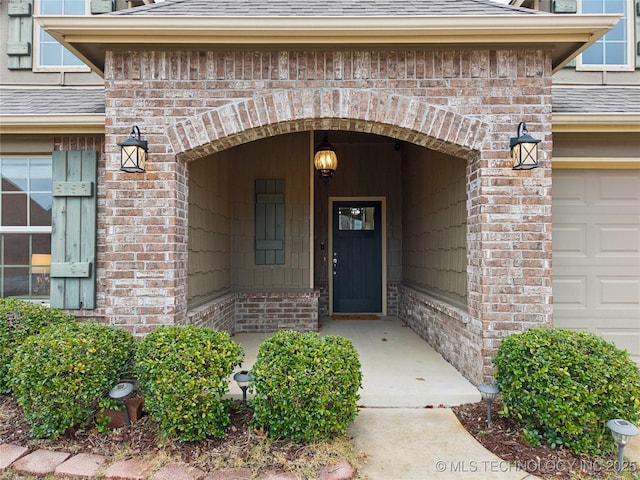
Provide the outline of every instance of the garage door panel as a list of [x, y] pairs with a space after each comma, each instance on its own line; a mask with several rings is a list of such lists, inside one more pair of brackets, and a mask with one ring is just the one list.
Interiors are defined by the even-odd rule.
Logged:
[[597, 241], [595, 247], [596, 251], [596, 255], [619, 256], [626, 258], [630, 256], [640, 258], [640, 226], [617, 224], [599, 224], [595, 226], [596, 233], [595, 238]]
[[587, 190], [586, 185], [587, 178], [579, 173], [571, 174], [565, 171], [562, 176], [556, 177], [554, 174], [553, 183], [553, 205], [580, 205], [584, 206], [587, 202], [586, 195]]
[[597, 303], [596, 308], [627, 308], [635, 306], [640, 306], [640, 277], [602, 276], [597, 276], [596, 280], [597, 290]]
[[623, 171], [554, 171], [553, 228], [553, 258], [554, 320], [557, 327], [588, 331], [600, 334], [630, 352], [633, 358], [640, 362], [640, 171], [635, 170]]
[[554, 255], [558, 255], [576, 257], [586, 257], [586, 248], [587, 224], [572, 224], [560, 223], [553, 225], [553, 251]]
[[593, 193], [596, 195], [596, 204], [601, 204], [614, 203], [625, 208], [632, 208], [634, 203], [640, 202], [640, 174], [635, 173], [619, 174], [609, 173], [601, 177], [595, 179], [598, 187]]
[[555, 308], [565, 308], [586, 310], [587, 305], [586, 299], [587, 297], [587, 278], [584, 276], [558, 276], [554, 278], [553, 286], [554, 302]]
[[605, 329], [601, 329], [594, 333], [600, 334], [607, 340], [616, 344], [617, 347], [625, 350], [630, 353], [632, 359], [638, 363], [640, 360], [640, 355], [633, 352], [640, 352], [640, 338], [634, 330], [611, 331]]

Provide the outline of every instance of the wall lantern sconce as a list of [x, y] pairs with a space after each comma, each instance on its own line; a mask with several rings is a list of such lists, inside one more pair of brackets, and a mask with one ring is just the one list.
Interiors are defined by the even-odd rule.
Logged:
[[634, 436], [638, 435], [639, 429], [632, 423], [626, 420], [620, 419], [614, 419], [608, 421], [606, 425], [611, 431], [614, 440], [618, 447], [618, 461], [616, 467], [617, 473], [621, 473], [623, 465], [623, 454], [624, 448], [628, 441]]
[[510, 139], [510, 148], [513, 165], [513, 170], [524, 170], [536, 168], [538, 167], [538, 144], [542, 141], [531, 137], [528, 133], [525, 122], [520, 122], [517, 131], [517, 137]]
[[140, 131], [138, 127], [134, 125], [132, 128], [130, 137], [126, 141], [116, 144], [121, 147], [121, 170], [130, 173], [144, 173], [148, 150], [148, 142], [140, 139]]
[[246, 370], [243, 370], [236, 373], [233, 378], [237, 383], [243, 394], [242, 404], [245, 406], [247, 405], [247, 390], [249, 385], [250, 379], [250, 372]]
[[315, 148], [316, 152], [314, 158], [314, 164], [315, 168], [319, 173], [323, 181], [327, 182], [332, 176], [338, 165], [338, 162], [334, 147], [328, 142], [328, 135], [325, 134], [323, 141]]
[[487, 424], [490, 425], [491, 423], [491, 415], [492, 403], [494, 399], [498, 396], [499, 392], [499, 388], [495, 384], [487, 383], [482, 383], [478, 385], [478, 390], [480, 391], [482, 399], [487, 403]]

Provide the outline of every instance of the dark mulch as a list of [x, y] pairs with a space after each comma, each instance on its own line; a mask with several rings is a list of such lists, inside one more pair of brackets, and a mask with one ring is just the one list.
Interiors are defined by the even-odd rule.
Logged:
[[461, 423], [484, 447], [502, 459], [512, 462], [520, 469], [542, 478], [553, 479], [584, 478], [608, 478], [615, 469], [615, 458], [598, 458], [577, 454], [565, 448], [552, 448], [545, 444], [538, 446], [532, 446], [522, 437], [522, 427], [512, 419], [500, 417], [496, 412], [502, 407], [499, 401], [494, 401], [492, 408], [492, 424], [487, 426], [487, 408], [486, 403], [482, 402], [460, 405], [452, 409]]
[[29, 447], [30, 449], [45, 448], [75, 453], [83, 452], [104, 455], [112, 458], [123, 459], [148, 455], [168, 461], [182, 461], [207, 471], [223, 468], [249, 467], [254, 471], [295, 471], [305, 478], [309, 471], [316, 471], [343, 458], [356, 466], [359, 460], [346, 438], [338, 438], [318, 445], [309, 445], [268, 439], [262, 431], [249, 427], [252, 411], [235, 402], [231, 405], [231, 423], [226, 427], [224, 438], [209, 438], [200, 441], [182, 442], [164, 439], [155, 423], [146, 414], [130, 426], [103, 433], [98, 432], [94, 424], [84, 429], [74, 430], [55, 440], [36, 440], [30, 433], [30, 426], [24, 418], [23, 412], [12, 396], [0, 395], [0, 442]]
[[[196, 442], [185, 442], [169, 441], [162, 438], [155, 423], [145, 416], [128, 428], [117, 429], [107, 434], [100, 433], [93, 427], [73, 431], [54, 441], [34, 439], [19, 407], [12, 397], [0, 394], [0, 443], [9, 443], [34, 448], [52, 448], [74, 453], [84, 452], [124, 458], [161, 452], [165, 456], [181, 460], [206, 470], [250, 464], [255, 470], [276, 470], [285, 471], [316, 463], [327, 462], [327, 457], [318, 460], [316, 447], [287, 442], [269, 441], [261, 431], [250, 428], [251, 411], [243, 407], [238, 403], [234, 403], [231, 410], [231, 420], [222, 439], [208, 439]], [[531, 446], [522, 438], [520, 426], [510, 419], [501, 417], [496, 413], [501, 407], [498, 400], [493, 405], [493, 421], [488, 427], [486, 405], [482, 402], [461, 405], [452, 409], [465, 429], [486, 448], [502, 459], [513, 463], [517, 468], [546, 479], [593, 478], [610, 478], [615, 467], [615, 459], [602, 459], [576, 454], [564, 448], [553, 449], [547, 445]], [[365, 453], [360, 453], [361, 458], [355, 460], [364, 460]], [[336, 452], [328, 452], [330, 459]]]

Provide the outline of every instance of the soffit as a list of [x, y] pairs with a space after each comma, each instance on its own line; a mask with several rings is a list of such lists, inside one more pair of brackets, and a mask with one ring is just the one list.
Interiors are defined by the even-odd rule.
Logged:
[[108, 14], [88, 17], [50, 16], [36, 17], [42, 27], [100, 74], [104, 72], [104, 55], [107, 50], [184, 49], [189, 50], [239, 47], [256, 49], [282, 47], [289, 49], [335, 47], [397, 48], [401, 46], [424, 48], [542, 48], [551, 50], [553, 68], [558, 69], [611, 28], [620, 18], [616, 15], [556, 15], [479, 0], [396, 0], [392, 2], [377, 0], [329, 1], [285, 0], [264, 2], [253, 0], [168, 0], [163, 2]]

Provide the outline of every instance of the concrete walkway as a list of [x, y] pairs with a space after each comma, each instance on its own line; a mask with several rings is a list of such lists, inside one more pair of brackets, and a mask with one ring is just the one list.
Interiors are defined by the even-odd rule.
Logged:
[[[350, 339], [359, 353], [363, 374], [363, 386], [360, 392], [360, 413], [348, 431], [357, 447], [367, 455], [367, 463], [359, 473], [361, 478], [371, 480], [421, 480], [432, 478], [476, 480], [481, 479], [519, 480], [536, 478], [500, 459], [480, 445], [461, 425], [449, 407], [481, 400], [477, 388], [468, 381], [439, 354], [397, 318], [389, 317], [378, 320], [340, 320], [322, 319], [320, 333], [324, 335], [339, 335]], [[246, 356], [243, 368], [250, 369], [255, 361], [259, 345], [269, 335], [263, 334], [237, 334], [233, 339], [243, 346]], [[233, 384], [231, 391], [233, 396], [240, 397], [241, 391]]]

